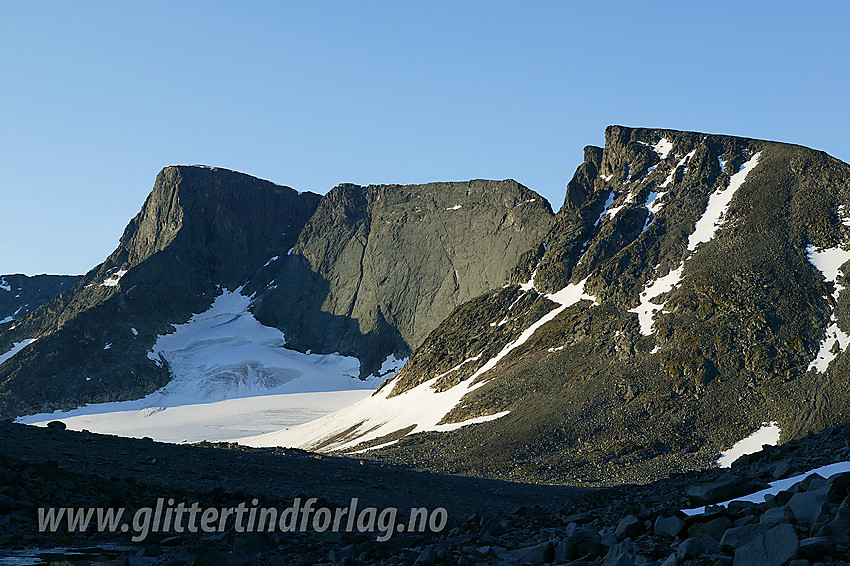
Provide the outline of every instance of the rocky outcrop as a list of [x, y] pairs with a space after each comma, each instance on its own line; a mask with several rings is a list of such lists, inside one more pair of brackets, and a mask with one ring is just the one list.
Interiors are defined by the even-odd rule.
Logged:
[[146, 356], [158, 334], [170, 332], [172, 324], [186, 321], [193, 313], [205, 310], [223, 287], [233, 289], [242, 284], [275, 253], [293, 246], [303, 225], [316, 209], [320, 195], [305, 193], [225, 169], [181, 166], [163, 168], [139, 214], [128, 223], [117, 249], [102, 263], [90, 271], [70, 290], [52, 299], [0, 335], [0, 351], [7, 352], [15, 345], [31, 339], [37, 340], [0, 366], [0, 415], [15, 415], [78, 406], [84, 403], [132, 399], [153, 391], [169, 381], [169, 371]]
[[407, 357], [458, 305], [482, 293], [506, 284], [517, 259], [540, 239], [551, 223], [553, 213], [543, 197], [514, 181], [473, 181], [467, 182], [371, 186], [341, 185], [328, 192], [290, 251], [252, 280], [246, 291], [259, 293], [253, 311], [262, 322], [283, 329], [289, 347], [317, 352], [337, 352], [360, 357], [364, 376], [378, 369], [386, 356]]
[[28, 314], [63, 291], [69, 289], [79, 280], [81, 276], [61, 275], [43, 275], [29, 276], [21, 274], [0, 276], [0, 329], [4, 323], [9, 323]]

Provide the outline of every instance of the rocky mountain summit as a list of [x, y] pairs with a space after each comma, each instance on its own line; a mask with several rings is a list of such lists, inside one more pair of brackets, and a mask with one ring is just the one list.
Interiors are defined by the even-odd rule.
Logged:
[[236, 172], [214, 168], [174, 166], [163, 169], [141, 211], [127, 226], [116, 250], [101, 264], [92, 269], [71, 288], [14, 323], [0, 326], [0, 351], [7, 352], [26, 344], [25, 349], [0, 364], [0, 415], [10, 416], [93, 403], [141, 397], [169, 381], [168, 369], [147, 356], [158, 335], [173, 331], [172, 326], [207, 308], [222, 288], [236, 288], [278, 251], [294, 245], [300, 231], [318, 204], [319, 195], [299, 192]]
[[[429, 469], [515, 479], [582, 484], [642, 482], [674, 472], [714, 466], [719, 453], [768, 422], [778, 422], [783, 442], [848, 420], [846, 301], [841, 267], [849, 257], [850, 166], [823, 153], [792, 145], [726, 136], [613, 126], [607, 129], [605, 148], [590, 147], [567, 190], [565, 201], [550, 229], [515, 267], [512, 283], [461, 305], [426, 339], [399, 374], [358, 409], [251, 442], [289, 442], [312, 449], [352, 451], [374, 448], [372, 456]], [[403, 404], [439, 403], [454, 399], [424, 430], [395, 416]]]

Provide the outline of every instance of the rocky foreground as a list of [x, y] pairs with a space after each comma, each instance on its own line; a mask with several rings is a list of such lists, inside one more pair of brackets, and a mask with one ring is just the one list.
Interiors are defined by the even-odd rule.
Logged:
[[[762, 489], [770, 482], [837, 461], [850, 460], [850, 426], [845, 425], [740, 459], [730, 471], [717, 469], [674, 476], [648, 485], [591, 490], [566, 486], [534, 485], [418, 472], [363, 459], [324, 456], [291, 449], [248, 449], [226, 444], [170, 445], [148, 441], [0, 423], [0, 555], [19, 559], [35, 556], [47, 563], [67, 564], [406, 564], [494, 565], [499, 564], [711, 564], [760, 565], [850, 563], [850, 472], [826, 478], [811, 476], [760, 504], [738, 502], [689, 517], [680, 510], [718, 502]], [[38, 507], [124, 507], [131, 510], [153, 505], [159, 497], [220, 507], [231, 506], [256, 498], [261, 505], [285, 507], [295, 498], [319, 498], [319, 504], [345, 506], [356, 496], [362, 505], [447, 508], [449, 521], [439, 533], [397, 533], [382, 543], [372, 533], [237, 533], [232, 528], [220, 533], [150, 533], [142, 542], [131, 542], [131, 533], [39, 533], [37, 522]]]

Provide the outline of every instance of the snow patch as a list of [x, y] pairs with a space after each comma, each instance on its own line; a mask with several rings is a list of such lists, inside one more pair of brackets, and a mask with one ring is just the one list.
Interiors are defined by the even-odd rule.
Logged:
[[30, 338], [19, 342], [13, 343], [12, 348], [5, 353], [0, 355], [0, 364], [1, 364], [13, 357], [27, 346], [36, 341], [36, 339]]
[[406, 363], [409, 359], [409, 357], [405, 358], [397, 358], [394, 354], [390, 354], [383, 362], [380, 368], [375, 372], [377, 376], [386, 379], [393, 377]]
[[[441, 376], [437, 376], [419, 385], [393, 397], [389, 397], [392, 387], [386, 386], [373, 395], [337, 412], [305, 424], [263, 435], [237, 439], [240, 444], [257, 447], [272, 446], [286, 446], [323, 451], [347, 451], [362, 443], [373, 441], [407, 428], [411, 429], [406, 435], [432, 431], [442, 432], [481, 422], [487, 417], [479, 417], [458, 423], [438, 424], [461, 400], [465, 395], [483, 385], [485, 381], [474, 385], [471, 378], [445, 391], [439, 392], [433, 388]], [[507, 413], [499, 413], [488, 417], [498, 418]], [[344, 437], [339, 437], [343, 431], [349, 431]]]
[[[827, 282], [833, 284], [832, 303], [836, 303], [844, 286], [836, 281], [841, 273], [841, 268], [850, 258], [850, 251], [835, 247], [818, 250], [810, 244], [807, 248], [807, 255], [809, 262], [821, 272]], [[809, 365], [807, 371], [814, 369], [821, 373], [825, 373], [829, 365], [837, 355], [834, 347], [837, 341], [839, 350], [844, 351], [850, 343], [850, 336], [839, 327], [834, 308], [831, 308], [830, 323], [825, 332], [825, 336], [820, 345], [819, 352]]]
[[[604, 217], [608, 214], [616, 198], [616, 193], [612, 190], [613, 191], [609, 191], [609, 194], [604, 205], [604, 208], [602, 213], [595, 223], [594, 227], [598, 226], [602, 219]], [[619, 211], [620, 207], [616, 207], [616, 211]]]
[[112, 287], [117, 286], [119, 281], [127, 272], [127, 270], [118, 270], [113, 276], [106, 279], [101, 285], [102, 286]]
[[6, 277], [0, 277], [0, 289], [4, 290], [5, 291], [10, 292], [12, 291], [11, 287], [7, 282], [5, 278]]
[[676, 269], [670, 271], [664, 276], [650, 282], [646, 285], [640, 294], [640, 304], [636, 307], [627, 311], [638, 314], [640, 330], [643, 335], [648, 336], [653, 333], [652, 327], [654, 314], [663, 309], [665, 302], [658, 303], [652, 300], [657, 297], [672, 290], [680, 283], [684, 264], [680, 264]]
[[439, 392], [433, 388], [442, 377], [459, 369], [465, 364], [479, 359], [480, 355], [468, 359], [423, 383], [393, 397], [389, 396], [394, 387], [386, 386], [373, 395], [352, 406], [313, 422], [289, 429], [259, 436], [237, 439], [239, 443], [251, 446], [292, 446], [311, 450], [334, 451], [346, 451], [362, 443], [376, 440], [409, 427], [408, 435], [423, 432], [444, 432], [497, 419], [507, 415], [509, 410], [456, 423], [440, 423], [461, 401], [466, 395], [485, 384], [485, 379], [475, 383], [477, 378], [497, 365], [506, 355], [526, 342], [541, 327], [556, 317], [568, 307], [584, 299], [597, 302], [597, 298], [584, 292], [586, 278], [578, 283], [569, 285], [556, 293], [544, 295], [559, 306], [528, 327], [518, 338], [503, 348], [497, 355], [490, 359], [469, 378], [445, 391]]
[[471, 381], [496, 366], [498, 362], [513, 350], [522, 345], [541, 327], [556, 317], [568, 307], [577, 303], [582, 300], [590, 300], [598, 304], [597, 297], [585, 293], [584, 289], [587, 277], [578, 283], [568, 285], [556, 293], [544, 295], [550, 300], [559, 305], [523, 331], [518, 338], [504, 347], [497, 355], [490, 359], [471, 376]]
[[658, 188], [664, 188], [668, 186], [673, 181], [675, 174], [679, 167], [686, 163], [690, 159], [695, 155], [695, 149], [694, 149], [683, 157], [679, 161], [672, 169], [663, 183]]
[[710, 241], [714, 236], [716, 232], [725, 222], [725, 216], [732, 199], [749, 174], [758, 164], [761, 153], [758, 152], [742, 165], [741, 169], [731, 177], [728, 187], [720, 187], [710, 195], [705, 211], [696, 224], [694, 232], [688, 238], [688, 251], [694, 251], [699, 244]]
[[447, 212], [449, 210], [458, 210], [462, 208], [462, 205], [459, 204], [449, 208], [446, 208]]
[[779, 441], [781, 431], [777, 422], [773, 421], [769, 423], [763, 423], [761, 428], [749, 436], [735, 443], [729, 450], [722, 452], [717, 464], [722, 468], [730, 468], [733, 462], [743, 455], [751, 454], [762, 450], [763, 445], [768, 445], [775, 446]]
[[132, 327], [130, 329], [134, 336], [138, 336], [139, 334], [136, 328]]
[[[831, 464], [812, 469], [804, 473], [795, 476], [770, 483], [770, 487], [754, 493], [712, 505], [712, 507], [716, 505], [726, 507], [730, 502], [737, 501], [749, 502], [757, 504], [763, 503], [767, 500], [767, 496], [776, 496], [779, 492], [788, 490], [808, 477], [815, 474], [827, 479], [835, 475], [850, 472], [850, 461], [844, 461]], [[701, 507], [697, 508], [683, 510], [684, 514], [691, 515], [702, 514], [706, 512], [707, 507]]]
[[104, 348], [102, 349], [107, 350], [111, 349], [112, 345], [112, 343], [107, 343], [104, 347]]
[[663, 136], [656, 144], [652, 146], [654, 151], [657, 153], [662, 160], [666, 159], [673, 148], [673, 143], [665, 138]]
[[278, 260], [279, 258], [279, 256], [274, 256], [266, 262], [263, 267], [267, 267], [268, 266], [273, 262]]

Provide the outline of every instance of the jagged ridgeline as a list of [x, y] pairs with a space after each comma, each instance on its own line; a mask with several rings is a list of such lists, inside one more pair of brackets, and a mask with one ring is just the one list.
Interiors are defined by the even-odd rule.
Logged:
[[[779, 423], [783, 441], [849, 420], [848, 298], [841, 267], [850, 255], [850, 166], [819, 151], [798, 146], [727, 136], [614, 126], [607, 129], [605, 148], [588, 147], [552, 226], [515, 268], [512, 283], [459, 306], [424, 342], [400, 373], [354, 410], [256, 442], [292, 442], [317, 449], [351, 451], [381, 446], [371, 454], [436, 470], [546, 481], [600, 482], [643, 481], [678, 470], [713, 466], [719, 453], [770, 420]], [[404, 415], [430, 403], [436, 408], [426, 424], [405, 421]]]
[[459, 304], [508, 282], [516, 261], [546, 233], [555, 216], [544, 198], [514, 181], [477, 181], [406, 186], [392, 185], [372, 186], [340, 185], [323, 198], [220, 168], [173, 166], [162, 170], [140, 213], [128, 225], [116, 250], [101, 264], [36, 310], [0, 325], [0, 415], [8, 417], [80, 406], [87, 403], [137, 399], [162, 387], [173, 377], [168, 361], [150, 353], [159, 336], [174, 332], [174, 327], [207, 310], [224, 289], [254, 297], [250, 307], [260, 322], [284, 330], [287, 347], [315, 353], [338, 353], [358, 357], [363, 378], [377, 370], [388, 356], [405, 357]]

